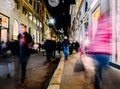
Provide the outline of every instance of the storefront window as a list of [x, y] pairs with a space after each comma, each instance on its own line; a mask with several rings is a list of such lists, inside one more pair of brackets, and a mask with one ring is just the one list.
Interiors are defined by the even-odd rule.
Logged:
[[9, 18], [6, 16], [0, 13], [0, 42], [1, 40], [5, 42], [8, 40], [8, 26]]
[[32, 22], [32, 14], [33, 13], [29, 12], [29, 18]]
[[36, 17], [33, 17], [33, 21], [36, 25]]
[[40, 21], [40, 25], [39, 23], [40, 28], [42, 28], [42, 23]]
[[1, 20], [1, 26], [7, 28], [8, 28], [8, 17], [4, 16], [5, 15], [0, 14]]
[[100, 7], [98, 7], [92, 15], [92, 24], [93, 32], [92, 30], [93, 34], [92, 37], [94, 40], [94, 37], [96, 33], [97, 26], [98, 22], [98, 19], [100, 15]]
[[[112, 23], [113, 29], [112, 27], [113, 33], [113, 37], [114, 37], [112, 41], [113, 41], [113, 46], [112, 44], [113, 48], [112, 46], [113, 50], [111, 51], [115, 51], [114, 52], [112, 56], [114, 56], [112, 58], [112, 62], [113, 62], [120, 65], [120, 19], [119, 21], [120, 15], [120, 0], [115, 0], [113, 5], [111, 6], [113, 6], [112, 9], [112, 15], [113, 13], [112, 18], [114, 20], [111, 20], [115, 22]], [[115, 29], [117, 30], [114, 30]], [[114, 40], [114, 38], [115, 38], [115, 39]]]

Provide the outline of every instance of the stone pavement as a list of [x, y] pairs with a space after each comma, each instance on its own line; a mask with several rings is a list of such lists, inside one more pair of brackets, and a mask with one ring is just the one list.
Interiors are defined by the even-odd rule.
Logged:
[[51, 80], [47, 89], [94, 89], [93, 81], [89, 78], [89, 79], [86, 78], [87, 76], [85, 71], [79, 72], [74, 72], [73, 70], [75, 63], [76, 62], [78, 58], [78, 54], [72, 54], [74, 55], [70, 55], [68, 59], [69, 60], [64, 60], [64, 57], [62, 57], [58, 66]]
[[[27, 69], [27, 73], [26, 82], [25, 80], [26, 87], [22, 88], [23, 89], [46, 89], [47, 85], [47, 81], [48, 83], [50, 78], [53, 74], [53, 73], [57, 66], [57, 63], [49, 63], [45, 64], [46, 60], [46, 57], [45, 56], [41, 56], [40, 54], [35, 55], [37, 54], [33, 55], [32, 55], [29, 60], [28, 62]], [[5, 76], [1, 76], [3, 77], [0, 79], [0, 89], [17, 89], [15, 88], [14, 77], [14, 63], [12, 63], [11, 72], [11, 78], [6, 78], [6, 74]], [[2, 71], [3, 69], [6, 73], [7, 71], [7, 67], [2, 67]]]
[[84, 71], [79, 72], [75, 72], [73, 71], [74, 69], [75, 62], [76, 62], [78, 58], [78, 54], [72, 54], [74, 55], [70, 55], [68, 59], [69, 60], [65, 60], [65, 63], [63, 72], [61, 85], [60, 89], [94, 89], [94, 88], [93, 85], [94, 87], [92, 80], [88, 79], [87, 80], [86, 72]]
[[[77, 54], [73, 54], [69, 56], [68, 60], [64, 60], [64, 58], [62, 57], [58, 66], [53, 76], [52, 77], [52, 78], [47, 89], [95, 89], [94, 86], [94, 79], [93, 77], [94, 75], [91, 76], [91, 74], [86, 72], [87, 71], [78, 72], [74, 72], [73, 70], [75, 63], [76, 62], [78, 58], [78, 54], [76, 53]], [[107, 66], [103, 69], [102, 76], [103, 74], [103, 81], [102, 79], [103, 85], [103, 89], [120, 89], [120, 70], [113, 67], [109, 65]]]

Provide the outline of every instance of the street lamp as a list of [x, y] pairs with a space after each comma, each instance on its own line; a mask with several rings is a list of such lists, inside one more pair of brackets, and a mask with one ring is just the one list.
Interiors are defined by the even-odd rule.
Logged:
[[50, 18], [48, 22], [49, 24], [54, 25], [55, 23], [55, 19], [51, 18]]
[[55, 7], [58, 6], [58, 5], [60, 1], [58, 0], [48, 0], [48, 2], [51, 7]]

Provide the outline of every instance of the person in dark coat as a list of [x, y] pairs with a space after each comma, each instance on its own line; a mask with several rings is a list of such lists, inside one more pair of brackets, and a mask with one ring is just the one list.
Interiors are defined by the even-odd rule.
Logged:
[[17, 51], [15, 55], [15, 79], [18, 83], [19, 79], [19, 73], [21, 68], [21, 73], [20, 84], [19, 85], [20, 87], [24, 87], [25, 85], [24, 81], [25, 83], [26, 72], [26, 68], [28, 60], [30, 56], [32, 46], [33, 42], [33, 40], [30, 34], [26, 32], [26, 25], [22, 24], [20, 26], [20, 32], [18, 36], [18, 44], [16, 41], [16, 44], [18, 47], [19, 48], [18, 51], [16, 50]]
[[60, 56], [61, 54], [60, 53], [62, 49], [62, 44], [59, 40], [56, 44], [56, 49], [58, 52]]
[[70, 44], [69, 40], [67, 36], [66, 37], [65, 35], [64, 40], [62, 43], [63, 50], [65, 57], [66, 61], [68, 59], [69, 53], [69, 44]]
[[52, 37], [52, 46], [51, 44], [52, 50], [52, 57], [54, 60], [56, 53], [55, 54], [56, 49], [56, 44], [55, 37]]
[[72, 41], [70, 41], [69, 48], [69, 55], [71, 55], [73, 51]]
[[73, 41], [72, 46], [73, 49], [77, 52], [78, 52], [79, 44], [77, 41]]
[[48, 37], [45, 42], [44, 45], [44, 49], [46, 50], [46, 54], [47, 62], [51, 62], [52, 54], [52, 46], [51, 48], [52, 44], [51, 36], [48, 36]]
[[75, 44], [75, 49], [77, 53], [80, 46], [78, 41], [76, 41]]

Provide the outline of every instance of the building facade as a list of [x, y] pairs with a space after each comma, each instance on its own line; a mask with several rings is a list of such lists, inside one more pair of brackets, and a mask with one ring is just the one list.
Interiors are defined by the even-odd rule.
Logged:
[[[78, 40], [80, 44], [87, 45], [89, 45], [89, 38], [87, 38], [88, 36], [88, 29], [86, 28], [91, 28], [93, 33], [92, 34], [92, 38], [93, 40], [95, 36], [98, 23], [98, 19], [101, 14], [101, 12], [106, 12], [109, 6], [110, 13], [112, 24], [112, 31], [111, 46], [112, 50], [111, 51], [112, 53], [111, 58], [111, 62], [118, 64], [120, 64], [120, 35], [119, 36], [120, 32], [120, 28], [119, 30], [120, 23], [118, 18], [120, 17], [120, 1], [118, 0], [114, 1], [116, 0], [108, 0], [110, 1], [102, 0], [82, 0], [81, 3], [77, 4], [77, 1], [76, 4], [77, 6], [75, 7], [80, 7], [76, 9], [76, 13], [77, 12], [74, 19], [73, 23], [71, 27], [72, 33], [71, 33], [74, 39]], [[84, 40], [85, 38], [86, 40], [86, 41]]]
[[35, 42], [40, 42], [42, 39], [42, 25], [43, 27], [42, 22], [42, 3], [35, 0], [1, 0], [0, 7], [0, 40], [2, 40], [6, 42], [7, 40], [16, 39], [17, 39], [17, 36], [19, 32], [19, 25], [22, 23], [26, 25], [27, 27], [27, 32], [29, 32], [32, 36]]

